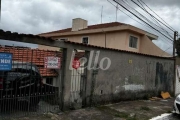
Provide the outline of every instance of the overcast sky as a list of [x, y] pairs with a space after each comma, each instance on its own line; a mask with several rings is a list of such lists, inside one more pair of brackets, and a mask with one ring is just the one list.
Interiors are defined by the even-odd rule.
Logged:
[[[31, 34], [37, 34], [65, 28], [72, 26], [72, 18], [82, 18], [88, 20], [89, 25], [101, 23], [101, 10], [103, 5], [103, 23], [108, 22], [114, 22], [116, 17], [116, 11], [115, 7], [105, 0], [2, 0], [2, 6], [1, 21], [0, 28], [6, 31], [8, 31]], [[171, 26], [176, 30], [180, 32], [180, 0], [142, 0], [159, 15]], [[139, 27], [147, 31], [154, 32], [141, 25], [127, 16], [122, 12], [118, 10], [118, 22], [126, 23], [135, 26]], [[172, 49], [170, 47], [168, 43], [164, 42], [160, 36], [160, 40], [153, 42], [164, 50], [166, 50], [170, 53]], [[6, 44], [6, 42], [0, 41], [0, 44]]]

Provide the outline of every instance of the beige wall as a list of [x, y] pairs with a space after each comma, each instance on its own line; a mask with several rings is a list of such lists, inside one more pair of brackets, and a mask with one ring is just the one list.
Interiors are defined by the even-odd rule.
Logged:
[[107, 41], [107, 47], [111, 48], [120, 49], [121, 47], [122, 50], [126, 50], [126, 45], [127, 41], [126, 43], [127, 35], [128, 35], [127, 32], [117, 32], [113, 33], [109, 33], [106, 35]]
[[[101, 33], [91, 34], [77, 35], [65, 37], [55, 37], [54, 39], [66, 38], [67, 39], [70, 41], [82, 43], [82, 37], [89, 37], [89, 43], [90, 45], [94, 45], [98, 46], [105, 47], [105, 34], [106, 34], [106, 47], [108, 48], [112, 48], [124, 50], [130, 51], [143, 53], [146, 54], [162, 56], [169, 56], [167, 57], [171, 56], [165, 52], [158, 47], [145, 35], [139, 35], [139, 34], [128, 31], [119, 31], [115, 32], [109, 32], [107, 33], [103, 32]], [[137, 48], [133, 48], [129, 47], [129, 38], [131, 35], [137, 37], [138, 39], [138, 43]], [[59, 48], [51, 48], [40, 46], [39, 45], [39, 49], [46, 49], [55, 50], [59, 50]]]
[[144, 36], [141, 37], [142, 41], [141, 40], [140, 53], [141, 53], [153, 55], [162, 56], [166, 57], [170, 57], [170, 55], [162, 50], [153, 43], [148, 37], [144, 35]]
[[[82, 38], [85, 37], [89, 37], [89, 43], [90, 45], [94, 45], [98, 46], [105, 47], [105, 35], [106, 37], [106, 47], [111, 48], [126, 50], [130, 51], [139, 52], [140, 40], [140, 35], [135, 34], [127, 32], [128, 31], [121, 31], [121, 32], [105, 33], [104, 32], [95, 34], [80, 35], [65, 37], [60, 37], [62, 38], [66, 38], [70, 41], [82, 43]], [[138, 37], [138, 47], [137, 49], [133, 48], [130, 48], [129, 45], [129, 36], [132, 35]], [[59, 37], [55, 37], [57, 38], [53, 38], [56, 39], [60, 39]]]

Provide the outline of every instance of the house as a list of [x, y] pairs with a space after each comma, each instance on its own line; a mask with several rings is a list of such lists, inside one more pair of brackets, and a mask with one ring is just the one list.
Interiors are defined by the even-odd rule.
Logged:
[[[32, 35], [12, 33], [8, 31], [6, 32], [0, 29], [0, 39], [39, 44], [64, 48], [66, 49], [63, 55], [62, 63], [63, 67], [57, 71], [57, 75], [62, 76], [62, 80], [60, 77], [58, 79], [59, 83], [55, 84], [59, 87], [58, 97], [57, 95], [52, 99], [53, 103], [53, 110], [57, 108], [56, 105], [64, 107], [60, 110], [67, 110], [71, 108], [84, 107], [91, 105], [102, 104], [111, 102], [116, 101], [142, 99], [146, 98], [148, 96], [158, 96], [160, 91], [166, 91], [170, 93], [174, 93], [174, 67], [176, 62], [174, 58], [163, 57], [139, 53], [137, 52], [132, 52], [125, 50], [112, 49], [108, 48], [100, 47], [93, 45], [85, 44], [74, 42], [69, 41], [61, 42], [48, 38], [41, 37]], [[48, 52], [52, 52], [48, 50], [44, 50], [25, 48], [18, 48], [14, 47], [12, 48], [2, 47], [0, 52], [13, 52], [13, 60], [18, 61], [24, 61], [36, 63], [39, 68], [46, 68], [44, 64], [44, 57], [51, 56], [62, 56], [62, 51], [57, 51], [50, 53]], [[80, 48], [81, 52], [83, 50], [93, 51], [94, 53], [91, 58], [94, 58], [91, 65], [103, 66], [103, 67], [108, 66], [106, 70], [102, 69], [89, 69], [85, 66], [80, 67], [78, 70], [70, 69], [70, 65], [73, 59], [72, 58], [71, 53], [77, 53]], [[105, 59], [104, 58], [110, 59], [112, 65], [107, 65], [107, 62], [103, 63]], [[42, 76], [46, 77], [45, 75], [49, 70], [54, 71], [54, 69], [48, 69], [47, 72], [41, 72]], [[86, 52], [82, 54], [82, 55], [88, 58], [90, 52]], [[75, 58], [79, 56], [79, 58], [83, 57], [78, 54], [74, 56]], [[47, 97], [50, 95], [45, 93], [43, 96]], [[98, 57], [98, 61], [96, 61], [96, 57]], [[81, 80], [83, 82], [78, 82]], [[51, 101], [51, 96], [49, 100]]]
[[[127, 24], [116, 22], [93, 25], [88, 26], [88, 21], [84, 20], [80, 18], [77, 18], [72, 20], [72, 28], [69, 28], [50, 32], [39, 34], [39, 36], [48, 37], [50, 37], [56, 40], [66, 40], [76, 42], [93, 45], [98, 46], [123, 50], [136, 52], [146, 54], [160, 56], [169, 57], [170, 55], [162, 50], [151, 41], [155, 40], [159, 37], [155, 35], [138, 28]], [[40, 45], [37, 47], [40, 49], [44, 49], [44, 48], [48, 49], [47, 47]]]
[[[0, 44], [0, 52], [5, 52], [12, 53], [13, 55], [13, 60], [12, 64], [15, 62], [13, 61], [17, 61], [21, 63], [25, 62], [32, 63], [36, 65], [43, 79], [43, 83], [46, 83], [54, 86], [58, 86], [58, 80], [61, 75], [59, 75], [56, 69], [51, 69], [45, 68], [44, 64], [45, 64], [44, 58], [50, 56], [50, 57], [52, 56], [59, 57], [62, 61], [62, 52], [58, 51], [46, 50], [32, 49], [28, 47], [14, 46], [6, 46], [8, 45], [2, 46]], [[79, 59], [80, 58], [84, 56], [84, 52], [79, 52], [75, 54], [75, 57]]]
[[44, 57], [51, 56], [56, 56], [62, 58], [62, 56], [61, 52], [45, 50], [33, 49], [26, 47], [3, 46], [0, 45], [0, 52], [5, 52], [12, 53], [13, 55], [13, 59], [11, 60], [20, 62], [24, 63], [22, 62], [27, 62], [35, 64], [38, 68], [41, 75], [43, 79], [43, 82], [49, 84], [56, 86], [57, 76], [58, 78], [58, 71], [57, 73], [55, 69], [46, 69], [44, 66]]

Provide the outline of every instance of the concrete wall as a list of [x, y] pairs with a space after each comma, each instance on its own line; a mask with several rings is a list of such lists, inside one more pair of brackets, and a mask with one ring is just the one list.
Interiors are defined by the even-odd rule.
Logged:
[[[122, 100], [148, 99], [151, 97], [160, 95], [161, 91], [166, 91], [173, 95], [174, 91], [174, 59], [170, 58], [164, 58], [139, 54], [131, 53], [120, 51], [110, 50], [101, 48], [89, 47], [81, 45], [71, 44], [68, 47], [72, 49], [79, 49], [86, 50], [90, 52], [94, 51], [94, 55], [88, 57], [89, 65], [91, 62], [91, 68], [96, 64], [95, 60], [97, 55], [99, 56], [97, 64], [100, 65], [103, 63], [103, 67], [105, 68], [108, 62], [104, 58], [109, 58], [111, 62], [110, 68], [106, 70], [98, 69], [99, 70], [87, 69], [87, 73], [86, 86], [85, 93], [86, 105], [99, 104], [105, 104], [111, 102], [118, 102]], [[71, 105], [77, 106], [76, 104], [80, 105], [81, 104], [71, 101], [70, 97], [71, 91], [69, 84], [65, 91], [66, 101], [66, 106]], [[67, 68], [69, 73], [71, 74], [73, 72]], [[68, 78], [67, 84], [70, 83]], [[100, 51], [99, 55], [98, 55], [98, 51]], [[102, 62], [103, 58], [104, 62]]]
[[[146, 56], [135, 54], [104, 50], [100, 50], [99, 60], [98, 64], [100, 65], [100, 61], [105, 57], [109, 58], [111, 61], [111, 65], [109, 69], [105, 70], [103, 70], [99, 69], [97, 74], [93, 76], [93, 70], [89, 71], [89, 79], [90, 81], [95, 80], [95, 85], [94, 89], [93, 98], [94, 102], [99, 103], [107, 102], [112, 101], [128, 100], [139, 99], [149, 98], [151, 96], [155, 96], [160, 95], [161, 90], [162, 91], [167, 91], [171, 93], [173, 93], [174, 66], [174, 60], [157, 58]], [[104, 62], [104, 67], [106, 67], [107, 63], [107, 59]]]
[[176, 56], [176, 65], [179, 65], [180, 67], [180, 57], [178, 56]]
[[176, 58], [176, 74], [175, 87], [175, 95], [176, 95], [180, 94], [180, 58], [178, 55]]
[[176, 65], [176, 75], [175, 88], [175, 95], [176, 95], [180, 94], [180, 66], [178, 65]]

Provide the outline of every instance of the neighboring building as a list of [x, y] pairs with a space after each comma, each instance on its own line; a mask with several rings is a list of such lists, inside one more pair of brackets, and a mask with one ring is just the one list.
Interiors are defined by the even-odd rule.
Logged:
[[[72, 20], [72, 28], [69, 28], [51, 32], [39, 34], [40, 36], [49, 37], [50, 37], [56, 40], [65, 40], [82, 43], [87, 44], [104, 47], [124, 50], [147, 54], [159, 56], [169, 57], [170, 55], [162, 50], [153, 43], [152, 40], [157, 40], [158, 36], [154, 35], [136, 27], [127, 24], [116, 22], [108, 23], [93, 25], [88, 26], [87, 21], [80, 18], [77, 18]], [[38, 49], [48, 49], [47, 47], [40, 45], [39, 45]]]
[[[32, 49], [27, 47], [15, 46], [1, 46], [0, 44], [0, 52], [5, 52], [12, 53], [13, 55], [13, 60], [12, 64], [15, 62], [13, 61], [17, 61], [21, 63], [25, 62], [32, 63], [36, 65], [43, 79], [43, 83], [49, 84], [54, 86], [58, 86], [58, 80], [61, 75], [58, 74], [57, 69], [51, 69], [45, 68], [44, 63], [45, 65], [44, 59], [45, 57], [49, 57], [53, 56], [58, 57], [62, 60], [62, 52], [58, 51], [46, 50]], [[76, 58], [79, 59], [84, 56], [84, 52], [77, 52], [75, 55]], [[76, 71], [77, 70], [74, 70], [74, 74], [77, 74]], [[83, 71], [81, 69], [81, 71], [79, 73]], [[56, 49], [55, 47], [54, 49]], [[62, 62], [61, 63], [62, 65]]]
[[[5, 52], [12, 53], [13, 55], [13, 61], [23, 62], [27, 62], [31, 63], [31, 62], [37, 66], [39, 70], [41, 75], [43, 78], [43, 82], [49, 84], [54, 85], [52, 86], [57, 86], [58, 72], [54, 69], [48, 69], [44, 67], [44, 58], [50, 56], [56, 56], [62, 58], [62, 56], [61, 52], [46, 50], [32, 49], [27, 47], [7, 46], [1, 46], [0, 44], [0, 52]], [[13, 65], [13, 62], [12, 63]]]

